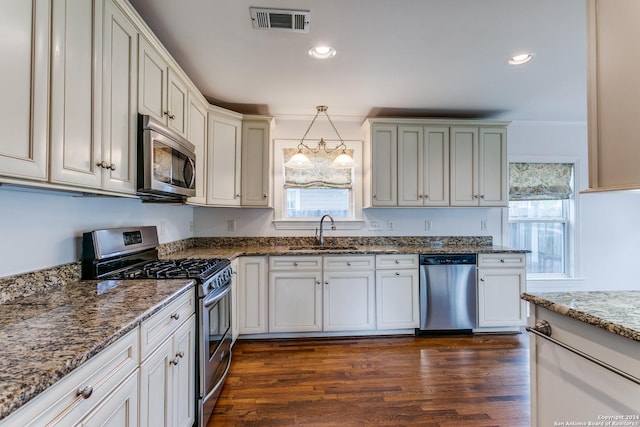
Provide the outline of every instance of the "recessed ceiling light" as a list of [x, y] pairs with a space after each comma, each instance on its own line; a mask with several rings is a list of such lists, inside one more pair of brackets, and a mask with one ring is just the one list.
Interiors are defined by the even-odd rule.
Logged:
[[508, 63], [510, 64], [508, 65], [521, 65], [530, 62], [533, 58], [533, 54], [531, 53], [524, 53], [526, 54], [522, 54], [516, 55], [509, 59]]
[[309, 49], [308, 53], [311, 57], [319, 59], [325, 59], [330, 58], [336, 55], [336, 51], [333, 47], [329, 46], [316, 46], [310, 49]]

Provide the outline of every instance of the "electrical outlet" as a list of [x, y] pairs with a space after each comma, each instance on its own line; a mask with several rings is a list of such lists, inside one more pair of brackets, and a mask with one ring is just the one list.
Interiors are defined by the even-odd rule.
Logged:
[[194, 223], [195, 222], [191, 221], [189, 223], [189, 232], [194, 232]]
[[425, 220], [425, 231], [431, 231], [432, 229], [432, 221], [430, 220]]
[[227, 221], [228, 229], [228, 231], [233, 232], [237, 231], [236, 230], [236, 220], [235, 220], [232, 219]]
[[372, 230], [380, 230], [381, 226], [379, 221], [370, 221], [369, 224], [369, 229]]
[[390, 230], [395, 230], [396, 228], [396, 222], [393, 220], [388, 220], [387, 223], [387, 229]]
[[481, 220], [481, 225], [480, 223], [481, 229], [482, 231], [486, 231], [487, 229], [487, 220]]
[[159, 231], [159, 235], [161, 236], [165, 236], [166, 234], [166, 224], [165, 222], [161, 222], [160, 224]]

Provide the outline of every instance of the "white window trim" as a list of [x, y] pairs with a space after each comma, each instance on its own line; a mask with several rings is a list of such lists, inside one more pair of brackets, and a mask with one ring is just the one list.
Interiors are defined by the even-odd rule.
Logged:
[[[273, 164], [274, 168], [273, 177], [274, 212], [273, 222], [275, 229], [296, 230], [307, 230], [316, 228], [321, 217], [294, 219], [285, 217], [285, 199], [283, 181], [283, 163], [282, 148], [294, 148], [298, 146], [300, 140], [292, 139], [275, 139], [273, 146]], [[345, 146], [354, 150], [353, 157], [357, 165], [354, 169], [354, 179], [352, 189], [353, 198], [352, 203], [353, 218], [335, 218], [337, 229], [358, 230], [364, 228], [364, 222], [362, 218], [363, 195], [362, 191], [363, 183], [363, 140], [345, 140]], [[326, 140], [329, 147], [337, 145], [340, 141]]]
[[[538, 275], [532, 274], [527, 276], [527, 281], [573, 281], [580, 280], [580, 235], [579, 231], [580, 225], [579, 194], [582, 188], [581, 183], [581, 172], [580, 159], [576, 157], [566, 156], [538, 156], [534, 155], [526, 156], [508, 156], [508, 163], [572, 163], [574, 168], [574, 191], [569, 203], [569, 218], [573, 218], [573, 221], [568, 221], [567, 234], [568, 232], [567, 247], [567, 272], [563, 275]], [[504, 236], [503, 241], [508, 246], [509, 238], [509, 208], [504, 208], [503, 223]]]

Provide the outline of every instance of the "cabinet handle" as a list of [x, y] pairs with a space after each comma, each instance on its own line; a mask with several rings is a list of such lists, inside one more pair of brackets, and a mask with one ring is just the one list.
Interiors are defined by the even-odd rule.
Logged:
[[172, 318], [170, 319], [178, 320], [180, 316], [179, 313], [175, 313], [170, 316]]
[[90, 385], [88, 385], [83, 388], [76, 391], [76, 396], [80, 396], [84, 399], [86, 399], [90, 398], [93, 392], [93, 387]]
[[400, 273], [399, 272], [395, 272], [396, 277], [397, 276], [400, 276]]
[[169, 362], [171, 366], [172, 365], [177, 366], [179, 363], [179, 358], [177, 357], [175, 358], [171, 361]]
[[568, 345], [556, 339], [551, 337], [551, 332], [552, 333], [550, 324], [544, 320], [540, 320], [532, 327], [526, 327], [527, 331], [563, 348], [591, 362], [636, 384], [640, 385], [640, 379], [621, 370], [590, 355]]
[[505, 262], [505, 259], [500, 259], [500, 262], [503, 263]]
[[346, 262], [347, 267], [348, 266], [351, 266], [352, 265], [351, 262]]
[[169, 111], [165, 111], [164, 114], [164, 115], [168, 116], [169, 119], [173, 120], [175, 119], [175, 115], [171, 114], [170, 113]]
[[180, 351], [176, 353], [176, 357], [179, 358], [183, 358], [184, 356], [184, 351]]
[[483, 276], [482, 278], [481, 276], [480, 281], [484, 282], [485, 280]]

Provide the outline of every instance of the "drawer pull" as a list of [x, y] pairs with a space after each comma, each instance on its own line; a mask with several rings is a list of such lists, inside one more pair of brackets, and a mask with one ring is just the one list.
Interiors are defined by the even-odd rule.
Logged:
[[502, 263], [506, 262], [504, 261], [506, 260], [501, 258], [500, 261]]
[[178, 320], [180, 316], [179, 313], [175, 313], [170, 316], [172, 318], [170, 319]]
[[86, 399], [90, 398], [93, 392], [93, 387], [90, 385], [88, 385], [83, 388], [76, 391], [76, 396], [80, 396], [84, 399]]
[[347, 266], [351, 266], [351, 262], [347, 262], [346, 264]]
[[550, 336], [552, 332], [551, 326], [546, 320], [540, 320], [532, 327], [526, 327], [527, 331], [553, 343], [595, 364], [628, 380], [636, 384], [640, 385], [640, 378], [638, 378], [625, 372], [582, 351], [572, 347]]
[[399, 272], [395, 272], [396, 277], [397, 276], [400, 276], [400, 273]]
[[399, 264], [400, 262], [397, 258], [395, 261], [395, 264]]

